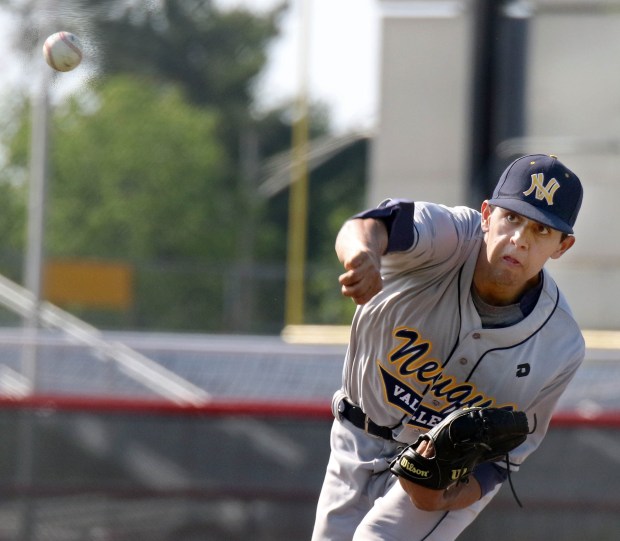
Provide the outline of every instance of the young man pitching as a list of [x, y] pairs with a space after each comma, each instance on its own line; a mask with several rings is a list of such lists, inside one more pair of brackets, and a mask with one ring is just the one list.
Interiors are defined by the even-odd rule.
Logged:
[[[490, 200], [483, 201], [480, 212], [469, 208], [392, 199], [345, 222], [336, 240], [336, 252], [346, 271], [339, 278], [343, 294], [359, 304], [352, 322], [350, 341], [344, 364], [342, 387], [333, 398], [334, 422], [331, 435], [331, 455], [317, 509], [313, 541], [389, 540], [394, 541], [446, 541], [455, 539], [492, 499], [508, 476], [539, 446], [546, 433], [554, 407], [584, 358], [584, 340], [566, 301], [544, 266], [549, 259], [558, 259], [574, 245], [573, 227], [582, 202], [582, 187], [578, 177], [554, 156], [536, 154], [518, 158], [503, 173]], [[480, 464], [470, 475], [442, 490], [432, 490], [392, 474], [389, 466], [404, 445], [412, 443], [454, 411], [467, 407], [492, 407], [525, 412], [533, 431], [505, 460]], [[421, 455], [433, 457], [426, 441], [417, 450]]]

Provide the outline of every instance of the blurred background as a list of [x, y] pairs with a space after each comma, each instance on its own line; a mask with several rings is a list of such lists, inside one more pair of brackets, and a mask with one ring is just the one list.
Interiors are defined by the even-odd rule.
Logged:
[[[581, 179], [586, 190], [573, 250], [550, 267], [586, 334], [587, 361], [562, 400], [546, 441], [513, 481], [526, 510], [521, 510], [506, 489], [459, 539], [616, 539], [620, 526], [620, 479], [615, 475], [620, 457], [620, 309], [620, 222], [615, 219], [620, 159], [620, 0], [216, 0], [0, 0], [0, 26], [5, 42], [0, 62], [0, 469], [0, 540], [117, 540], [184, 541], [309, 539], [329, 448], [330, 397], [339, 386], [348, 325], [355, 306], [340, 296], [333, 244], [340, 225], [349, 216], [390, 196], [478, 207], [510, 160], [529, 152], [557, 154]], [[59, 30], [74, 32], [83, 43], [84, 59], [74, 71], [57, 74], [46, 65], [40, 50], [46, 37]]]

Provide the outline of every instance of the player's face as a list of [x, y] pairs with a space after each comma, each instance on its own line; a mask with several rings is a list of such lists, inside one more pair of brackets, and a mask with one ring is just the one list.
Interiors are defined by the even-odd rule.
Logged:
[[550, 258], [557, 259], [573, 245], [575, 237], [569, 236], [564, 239], [561, 232], [511, 211], [498, 207], [492, 207], [485, 201], [482, 206], [482, 228], [485, 234], [485, 245], [479, 257], [475, 280], [478, 290], [485, 290], [500, 301], [513, 302], [529, 287], [537, 283], [539, 272]]

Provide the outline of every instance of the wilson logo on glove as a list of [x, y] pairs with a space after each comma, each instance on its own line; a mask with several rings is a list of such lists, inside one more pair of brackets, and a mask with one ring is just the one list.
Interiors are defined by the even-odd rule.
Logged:
[[400, 467], [407, 471], [409, 475], [419, 478], [428, 478], [430, 475], [430, 471], [418, 468], [405, 456], [402, 456], [400, 460]]

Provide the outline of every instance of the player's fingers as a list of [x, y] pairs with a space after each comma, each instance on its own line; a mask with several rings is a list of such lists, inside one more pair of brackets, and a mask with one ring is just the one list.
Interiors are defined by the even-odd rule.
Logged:
[[367, 302], [382, 289], [383, 285], [380, 270], [380, 262], [371, 252], [362, 250], [354, 253], [351, 257], [343, 260], [343, 265], [346, 271], [338, 277], [341, 285], [341, 291], [344, 296], [352, 298], [358, 304], [364, 304]]
[[367, 284], [374, 283], [379, 283], [381, 280], [381, 274], [379, 268], [374, 266], [369, 261], [357, 267], [347, 269], [344, 273], [339, 276], [339, 281], [341, 285], [352, 286], [357, 285], [355, 284], [366, 282]]
[[341, 291], [344, 296], [352, 298], [357, 304], [364, 304], [367, 302], [382, 289], [382, 281], [379, 276], [378, 279], [370, 280], [371, 279], [366, 279], [350, 284], [342, 284]]
[[427, 458], [432, 458], [434, 455], [434, 446], [432, 441], [428, 440], [423, 440], [418, 446], [416, 450], [419, 454]]
[[348, 271], [367, 272], [371, 271], [374, 272], [380, 272], [380, 257], [377, 255], [369, 251], [362, 250], [354, 253], [350, 258], [344, 260], [343, 263], [344, 268]]
[[353, 297], [354, 302], [358, 305], [362, 305], [365, 304], [373, 298], [376, 293], [376, 292], [372, 293], [370, 292], [362, 295], [361, 296]]
[[370, 256], [368, 252], [362, 251], [354, 253], [350, 258], [343, 261], [343, 265], [345, 269], [350, 270], [354, 270], [359, 268], [363, 266], [369, 262]]
[[363, 279], [363, 275], [353, 270], [350, 270], [340, 275], [338, 279], [339, 283], [343, 286], [352, 287], [359, 283]]

